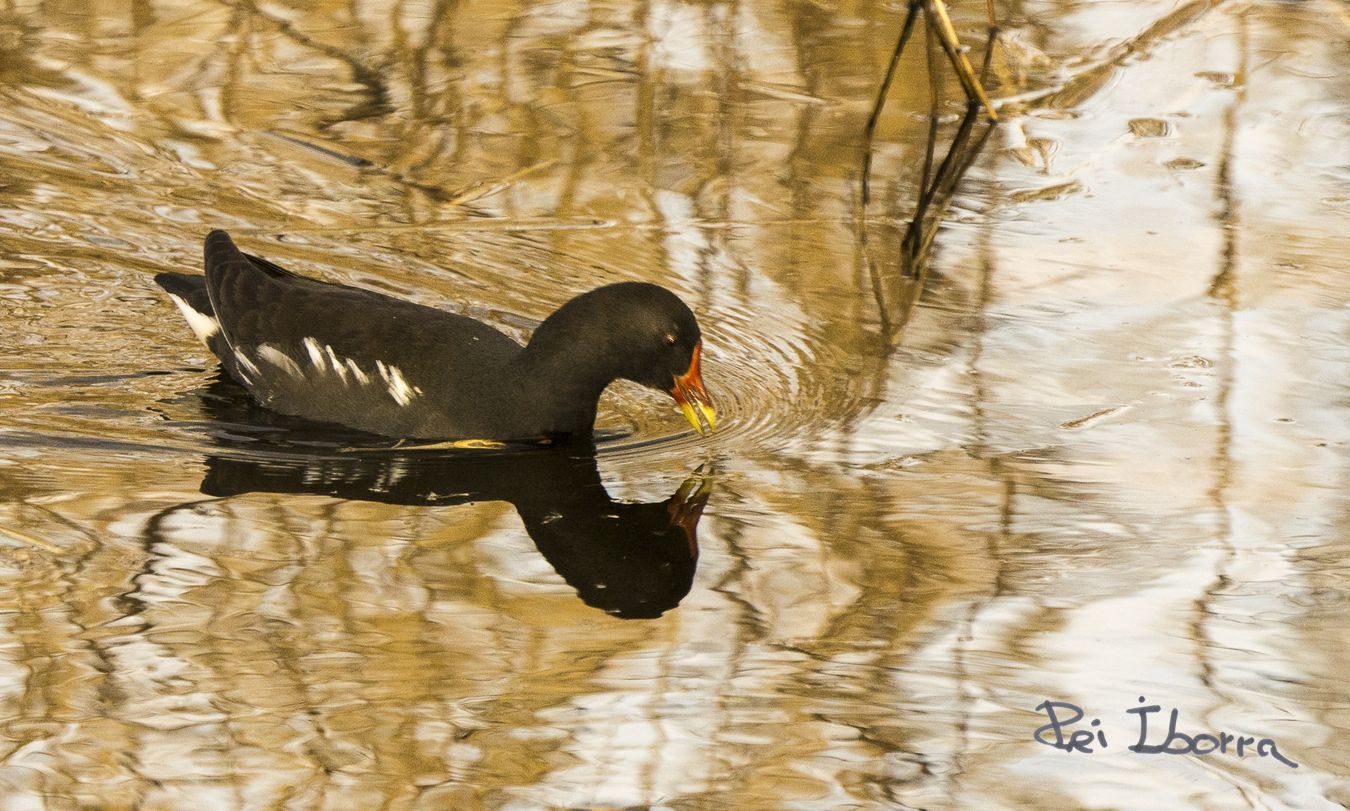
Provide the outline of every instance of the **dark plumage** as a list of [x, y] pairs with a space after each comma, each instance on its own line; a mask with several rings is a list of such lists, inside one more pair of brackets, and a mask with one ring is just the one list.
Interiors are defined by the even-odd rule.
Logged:
[[466, 438], [507, 439], [590, 435], [600, 394], [612, 380], [624, 378], [671, 393], [699, 432], [716, 417], [700, 376], [701, 333], [692, 312], [673, 293], [653, 284], [627, 282], [605, 286], [572, 299], [545, 320], [525, 347], [495, 329], [472, 319], [362, 289], [303, 278], [238, 249], [225, 231], [215, 230], [206, 237], [204, 277], [165, 273], [155, 276], [230, 376], [248, 389], [260, 403], [275, 411], [388, 436], [427, 439]]
[[409, 452], [324, 454], [309, 446], [304, 453], [286, 453], [277, 448], [263, 458], [237, 453], [207, 455], [203, 492], [217, 497], [253, 492], [311, 494], [392, 504], [447, 506], [482, 501], [507, 501], [515, 507], [524, 528], [541, 553], [587, 604], [625, 618], [652, 618], [676, 606], [691, 588], [698, 557], [697, 526], [712, 489], [711, 478], [693, 476], [664, 501], [645, 503], [613, 500], [602, 483], [593, 447], [577, 445], [520, 452], [467, 452], [440, 454]]

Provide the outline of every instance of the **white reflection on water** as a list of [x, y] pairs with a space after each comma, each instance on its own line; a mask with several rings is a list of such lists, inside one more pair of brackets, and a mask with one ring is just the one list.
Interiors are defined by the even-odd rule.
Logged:
[[[853, 221], [859, 126], [897, 22], [892, 9], [665, 3], [483, 7], [451, 3], [396, 10], [266, 7], [17, 8], [0, 20], [0, 356], [0, 728], [0, 791], [14, 807], [496, 807], [673, 804], [745, 807], [1334, 807], [1350, 800], [1346, 718], [1345, 368], [1345, 56], [1327, 30], [1345, 18], [1334, 3], [1023, 6], [997, 67], [1005, 94], [1024, 94], [953, 206], [923, 298], [894, 345], [887, 345]], [[727, 425], [710, 447], [686, 436], [667, 401], [623, 389], [607, 403], [602, 423], [634, 434], [597, 460], [611, 494], [657, 504], [709, 456], [717, 467], [689, 595], [660, 619], [625, 623], [583, 603], [501, 498], [428, 506], [275, 491], [204, 496], [214, 452], [267, 444], [256, 425], [212, 415], [210, 364], [149, 281], [155, 271], [196, 268], [202, 230], [218, 224], [285, 266], [462, 310], [518, 334], [575, 291], [622, 278], [646, 278], [675, 288], [697, 309], [708, 333], [708, 381]], [[916, 182], [927, 90], [917, 62], [904, 72], [881, 132], [870, 251], [894, 283], [895, 227]], [[1186, 729], [1271, 736], [1300, 769], [1256, 758], [1133, 755], [1127, 710], [1141, 697], [1179, 711]], [[1071, 755], [1031, 741], [1047, 698], [1081, 705], [1109, 731], [1107, 751]]]

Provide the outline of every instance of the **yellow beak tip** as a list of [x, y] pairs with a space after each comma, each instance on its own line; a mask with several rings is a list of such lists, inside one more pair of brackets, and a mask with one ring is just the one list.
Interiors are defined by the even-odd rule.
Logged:
[[716, 413], [712, 407], [699, 403], [696, 408], [693, 403], [682, 402], [679, 407], [687, 420], [700, 435], [706, 435], [714, 431], [716, 427]]

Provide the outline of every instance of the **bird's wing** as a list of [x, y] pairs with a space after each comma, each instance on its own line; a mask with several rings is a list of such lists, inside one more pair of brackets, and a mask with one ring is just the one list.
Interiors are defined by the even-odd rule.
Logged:
[[454, 405], [485, 385], [491, 370], [501, 368], [520, 351], [520, 345], [494, 328], [469, 318], [357, 288], [308, 279], [240, 251], [224, 231], [213, 231], [207, 238], [205, 251], [207, 290], [224, 340], [219, 355], [228, 372], [270, 408], [299, 416], [343, 424], [377, 433], [402, 436], [453, 434], [456, 427], [440, 419], [438, 430], [427, 426], [431, 410], [447, 414], [470, 409]]

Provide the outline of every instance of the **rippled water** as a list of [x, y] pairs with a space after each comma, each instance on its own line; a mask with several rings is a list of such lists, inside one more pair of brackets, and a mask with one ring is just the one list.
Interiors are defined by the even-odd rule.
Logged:
[[[0, 788], [4, 808], [416, 808], [631, 806], [770, 808], [1335, 808], [1350, 804], [1350, 636], [1346, 456], [1350, 16], [1338, 2], [1002, 4], [992, 82], [1004, 115], [945, 215], [922, 285], [902, 274], [899, 241], [922, 175], [929, 88], [917, 46], [903, 64], [877, 137], [873, 200], [861, 225], [857, 205], [862, 127], [904, 9], [878, 3], [217, 4], [8, 4], [0, 14]], [[207, 229], [227, 227], [246, 248], [308, 275], [362, 285], [476, 316], [520, 337], [569, 296], [606, 282], [637, 278], [668, 285], [694, 307], [706, 334], [705, 375], [724, 426], [711, 441], [693, 436], [665, 396], [619, 384], [603, 403], [598, 452], [387, 448], [265, 414], [226, 381], [151, 281], [155, 272], [196, 270]], [[1133, 753], [1141, 696], [1156, 706], [1148, 742], [1161, 743], [1173, 707], [1180, 733], [1267, 737], [1297, 769], [1251, 751], [1180, 755]], [[1078, 705], [1108, 744], [1070, 753], [1035, 742], [1047, 699]], [[961, 36], [982, 57], [982, 3], [954, 7]], [[947, 82], [940, 143], [955, 131], [957, 85]]]

